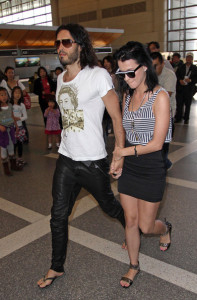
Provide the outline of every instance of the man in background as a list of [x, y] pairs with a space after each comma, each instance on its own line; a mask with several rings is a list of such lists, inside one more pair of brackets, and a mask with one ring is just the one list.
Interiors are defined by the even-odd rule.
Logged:
[[[164, 63], [164, 60], [160, 52], [154, 52], [150, 54], [150, 55], [153, 61], [153, 65], [156, 71], [158, 77], [159, 83], [159, 85], [163, 87], [168, 92], [170, 99], [171, 112], [172, 120], [172, 126], [174, 121], [174, 116], [176, 112], [176, 76], [174, 72], [166, 67]], [[164, 143], [163, 149], [165, 154], [166, 164], [166, 169], [168, 170], [172, 167], [172, 163], [168, 158], [169, 147], [169, 143]], [[173, 127], [173, 132], [174, 130], [174, 125]]]
[[[192, 102], [193, 97], [196, 91], [197, 75], [197, 68], [193, 63], [193, 53], [189, 52], [186, 56], [186, 63], [184, 64], [179, 68], [178, 69], [176, 73], [177, 77], [177, 87], [176, 94], [177, 106], [176, 121], [177, 123], [182, 121], [182, 116], [184, 119], [184, 124], [188, 124], [189, 122], [190, 110]], [[184, 111], [184, 107], [185, 105], [185, 109]]]

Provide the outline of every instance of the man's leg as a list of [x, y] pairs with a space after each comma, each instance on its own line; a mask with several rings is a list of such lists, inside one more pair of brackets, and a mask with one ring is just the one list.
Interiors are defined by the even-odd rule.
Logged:
[[185, 90], [184, 97], [185, 108], [184, 119], [186, 124], [188, 123], [189, 119], [191, 105], [193, 97], [191, 92], [188, 88], [187, 90], [187, 94]]
[[181, 121], [183, 116], [183, 112], [184, 100], [183, 91], [181, 92], [177, 92], [176, 96], [176, 100], [177, 106], [175, 120], [176, 118], [175, 122], [179, 122]]
[[95, 197], [103, 211], [113, 218], [117, 218], [125, 228], [125, 224], [124, 213], [122, 207], [119, 201], [115, 197], [111, 189], [110, 178], [109, 173], [108, 175], [109, 169], [109, 165], [107, 159], [102, 159], [91, 163], [92, 164], [88, 167], [82, 164], [81, 171], [80, 169], [81, 175], [79, 181], [81, 186], [82, 186]]
[[51, 211], [51, 218], [50, 225], [51, 223], [52, 241], [52, 262], [51, 269], [57, 272], [63, 272], [64, 268], [63, 266], [65, 261], [66, 255], [67, 246], [68, 238], [68, 218], [72, 211], [76, 198], [80, 191], [81, 187], [76, 180], [74, 166], [74, 162], [70, 159], [62, 155], [61, 154], [57, 162], [56, 169], [54, 174], [53, 183], [52, 193], [53, 197], [53, 205]]

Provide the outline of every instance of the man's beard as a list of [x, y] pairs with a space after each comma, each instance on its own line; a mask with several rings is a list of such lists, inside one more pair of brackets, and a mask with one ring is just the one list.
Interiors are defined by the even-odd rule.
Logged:
[[[67, 55], [67, 59], [66, 59], [63, 57], [59, 57], [60, 62], [65, 68], [65, 66], [74, 64], [79, 58], [78, 47], [76, 47], [75, 51], [69, 55]], [[61, 50], [60, 53], [58, 54], [61, 54]]]

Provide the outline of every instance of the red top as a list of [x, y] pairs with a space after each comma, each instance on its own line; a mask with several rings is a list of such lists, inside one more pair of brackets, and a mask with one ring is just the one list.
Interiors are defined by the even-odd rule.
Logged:
[[[40, 80], [42, 80], [43, 91], [44, 89], [45, 94], [50, 94], [50, 92], [51, 92], [49, 83], [46, 77]], [[45, 97], [43, 94], [43, 99]]]

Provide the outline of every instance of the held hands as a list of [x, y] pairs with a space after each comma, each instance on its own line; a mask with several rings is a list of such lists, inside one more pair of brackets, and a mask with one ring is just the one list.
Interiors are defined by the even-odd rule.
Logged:
[[116, 162], [113, 158], [112, 161], [112, 162], [110, 166], [110, 171], [109, 173], [111, 174], [112, 178], [117, 179], [122, 175], [122, 168], [124, 160], [123, 158], [121, 159], [117, 161]]
[[112, 162], [110, 168], [110, 173], [114, 179], [118, 179], [121, 176], [122, 172], [122, 168], [124, 160], [122, 153], [123, 149], [124, 148], [116, 147], [114, 151], [113, 152], [113, 157]]

